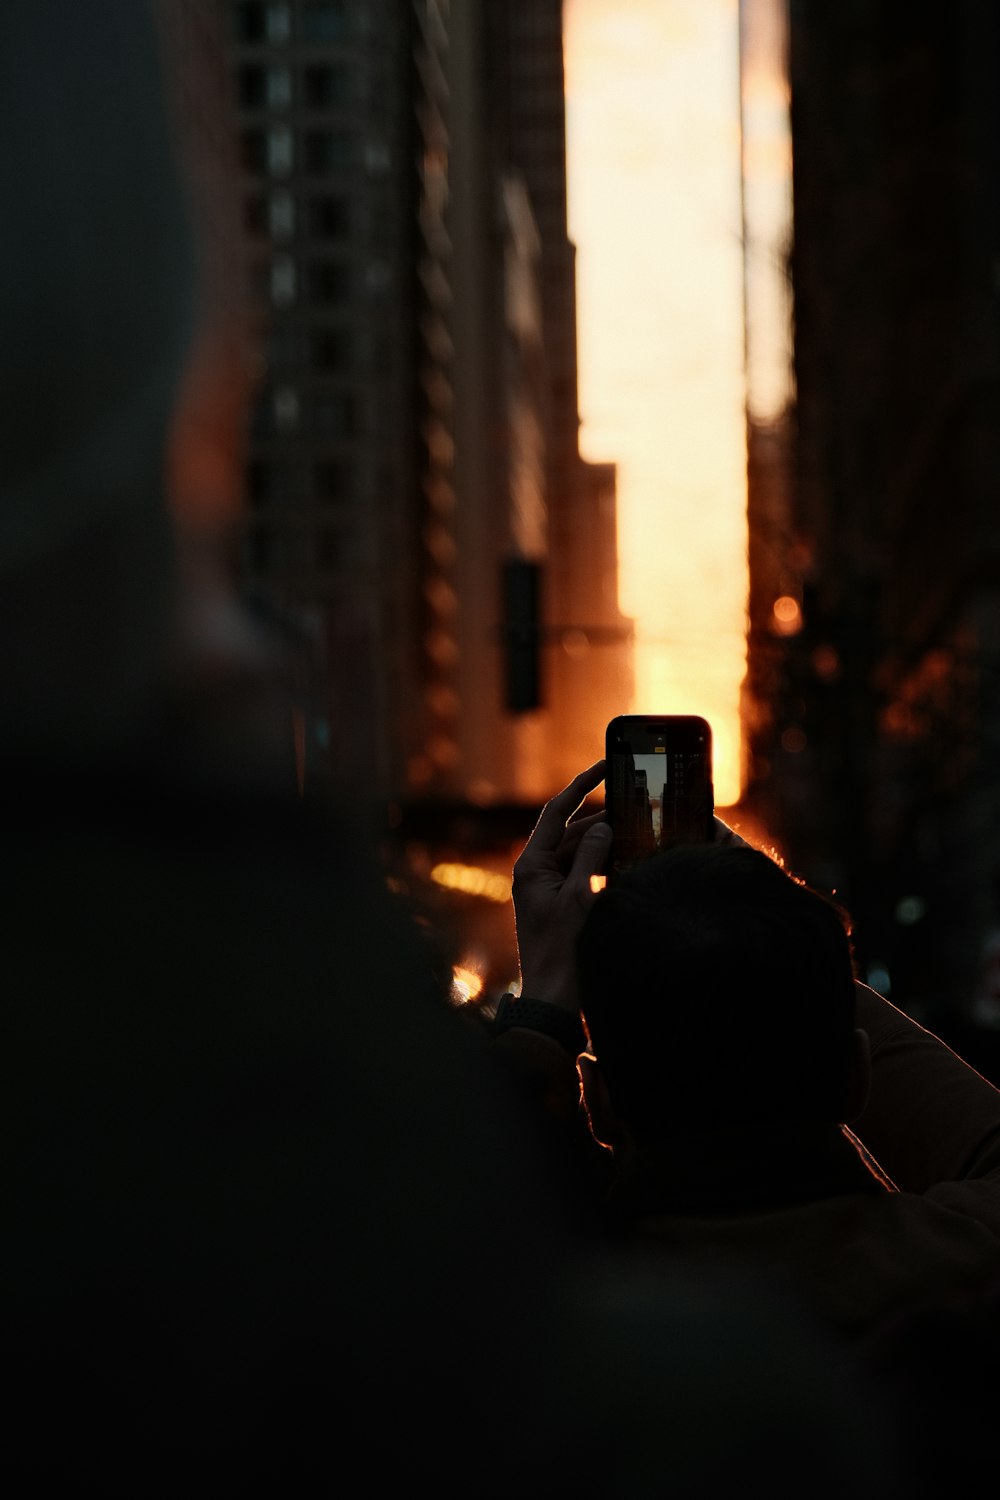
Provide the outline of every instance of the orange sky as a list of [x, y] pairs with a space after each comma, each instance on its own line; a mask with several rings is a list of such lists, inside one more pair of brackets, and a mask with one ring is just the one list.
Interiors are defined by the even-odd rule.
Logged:
[[716, 732], [716, 803], [729, 806], [739, 798], [739, 688], [745, 667], [746, 517], [737, 0], [564, 0], [570, 232], [578, 247], [578, 286], [581, 446], [586, 458], [618, 463], [622, 608], [637, 621], [636, 705], [640, 711], [702, 713]]

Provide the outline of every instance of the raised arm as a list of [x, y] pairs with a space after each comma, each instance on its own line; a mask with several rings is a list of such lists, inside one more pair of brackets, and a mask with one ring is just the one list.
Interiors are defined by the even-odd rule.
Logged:
[[575, 1060], [588, 1043], [579, 1012], [575, 968], [575, 942], [594, 897], [590, 878], [601, 871], [610, 841], [610, 829], [599, 812], [573, 819], [587, 795], [601, 784], [605, 763], [600, 760], [583, 772], [545, 805], [513, 872], [513, 895], [521, 981], [520, 997], [504, 997], [497, 1012], [495, 1045], [550, 1115], [571, 1120], [578, 1113], [580, 1085]]
[[546, 804], [513, 871], [513, 897], [523, 996], [549, 1003], [574, 1013], [579, 1009], [575, 971], [575, 942], [595, 897], [591, 878], [602, 871], [612, 835], [600, 812], [573, 820], [588, 793], [600, 786], [605, 770], [603, 759], [590, 766]]

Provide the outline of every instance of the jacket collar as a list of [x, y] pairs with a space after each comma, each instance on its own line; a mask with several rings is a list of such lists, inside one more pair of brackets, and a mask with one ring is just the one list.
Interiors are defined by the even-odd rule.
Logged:
[[795, 1206], [805, 1202], [851, 1194], [898, 1190], [846, 1127], [811, 1123], [737, 1127], [708, 1131], [676, 1132], [663, 1141], [640, 1149], [631, 1160], [621, 1164], [608, 1205], [625, 1218], [655, 1212], [719, 1213]]

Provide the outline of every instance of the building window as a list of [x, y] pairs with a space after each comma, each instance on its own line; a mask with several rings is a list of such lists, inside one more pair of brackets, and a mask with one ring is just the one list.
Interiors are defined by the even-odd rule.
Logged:
[[277, 190], [269, 195], [267, 207], [268, 227], [271, 236], [276, 240], [290, 239], [295, 233], [295, 201], [293, 195], [285, 190]]
[[385, 261], [375, 260], [365, 267], [365, 284], [368, 290], [374, 293], [384, 292], [391, 285], [391, 271], [389, 266]]
[[317, 238], [343, 239], [349, 236], [351, 225], [351, 211], [350, 200], [344, 195], [326, 194], [310, 198], [308, 206], [309, 224], [310, 233]]
[[268, 68], [266, 74], [266, 100], [268, 107], [274, 110], [280, 110], [288, 108], [292, 102], [292, 75], [289, 68], [283, 66]]
[[345, 303], [350, 296], [352, 280], [350, 268], [346, 262], [338, 261], [316, 261], [310, 265], [308, 275], [308, 287], [310, 299], [322, 305], [336, 305]]
[[259, 128], [246, 129], [241, 136], [241, 154], [243, 166], [247, 171], [260, 174], [267, 173], [280, 176], [288, 175], [292, 169], [294, 158], [294, 140], [292, 130], [286, 125], [277, 125], [265, 131]]
[[389, 171], [391, 164], [391, 156], [388, 146], [383, 142], [375, 140], [369, 140], [365, 146], [365, 164], [368, 174], [374, 176], [381, 176]]
[[286, 0], [274, 0], [266, 6], [266, 30], [267, 40], [272, 43], [286, 43], [291, 37], [291, 7]]
[[288, 67], [265, 67], [259, 64], [248, 64], [240, 68], [238, 75], [238, 97], [240, 105], [246, 109], [261, 109], [265, 107], [278, 110], [288, 108], [292, 101], [292, 76]]
[[329, 64], [308, 65], [303, 72], [303, 87], [306, 104], [312, 109], [329, 109], [344, 105], [348, 101], [350, 75], [346, 67]]
[[291, 193], [282, 189], [269, 194], [257, 193], [248, 195], [244, 201], [244, 224], [248, 233], [254, 236], [267, 236], [276, 241], [286, 240], [293, 237], [295, 229], [295, 202]]
[[318, 329], [313, 333], [311, 343], [311, 363], [314, 368], [326, 372], [338, 372], [343, 373], [350, 369], [352, 362], [353, 343], [352, 332], [349, 328], [342, 326], [332, 326]]
[[288, 126], [278, 125], [267, 131], [267, 171], [273, 175], [282, 176], [288, 175], [292, 170], [294, 162], [294, 134]]
[[265, 37], [265, 6], [262, 0], [244, 0], [236, 9], [236, 34], [240, 41], [251, 44], [262, 42]]
[[237, 39], [245, 44], [256, 45], [264, 42], [279, 43], [287, 42], [291, 34], [291, 7], [285, 0], [242, 0], [235, 10], [235, 26]]
[[300, 412], [300, 404], [298, 392], [294, 387], [283, 385], [275, 388], [272, 397], [272, 411], [275, 430], [281, 433], [294, 431], [299, 426]]
[[294, 302], [296, 293], [296, 264], [290, 256], [278, 256], [272, 261], [270, 273], [270, 300], [275, 307], [281, 309], [287, 308]]
[[303, 39], [314, 44], [332, 44], [343, 40], [347, 34], [347, 21], [346, 10], [343, 0], [312, 0], [303, 7], [301, 22]]
[[318, 175], [342, 171], [350, 165], [352, 140], [350, 134], [345, 130], [324, 129], [308, 131], [305, 138], [305, 166], [309, 173]]
[[262, 107], [266, 99], [265, 70], [260, 65], [252, 64], [239, 68], [238, 79], [238, 101], [243, 108], [253, 109]]

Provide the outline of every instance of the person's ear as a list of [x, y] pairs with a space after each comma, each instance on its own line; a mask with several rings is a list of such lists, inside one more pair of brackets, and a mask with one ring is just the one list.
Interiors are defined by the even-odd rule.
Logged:
[[617, 1155], [621, 1154], [631, 1147], [632, 1137], [627, 1125], [619, 1119], [612, 1103], [603, 1072], [595, 1059], [587, 1054], [582, 1054], [576, 1061], [581, 1080], [583, 1097], [589, 1120], [591, 1132], [597, 1142]]
[[864, 1030], [857, 1027], [852, 1034], [850, 1061], [849, 1065], [845, 1123], [849, 1124], [861, 1115], [867, 1102], [871, 1083], [871, 1055], [869, 1034]]

